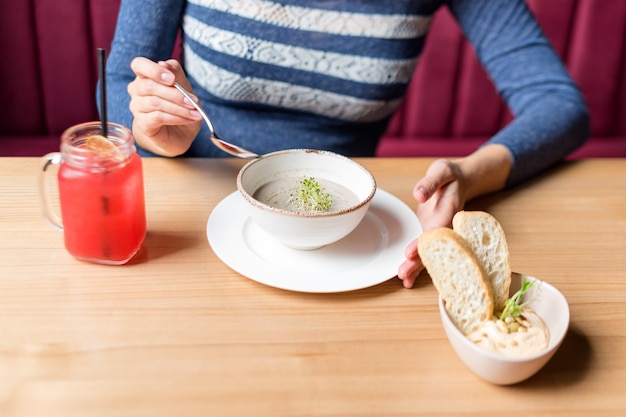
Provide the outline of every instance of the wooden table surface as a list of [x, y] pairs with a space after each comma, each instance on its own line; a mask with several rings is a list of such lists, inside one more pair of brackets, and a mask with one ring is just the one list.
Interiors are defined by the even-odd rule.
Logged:
[[[403, 289], [396, 278], [363, 290], [332, 294], [311, 294], [286, 291], [259, 284], [232, 271], [214, 255], [205, 234], [207, 218], [218, 202], [235, 190], [235, 177], [244, 160], [144, 160], [148, 233], [143, 249], [129, 265], [117, 267], [93, 265], [74, 260], [63, 248], [62, 233], [51, 228], [41, 216], [37, 191], [38, 158], [0, 158], [0, 416], [14, 417], [169, 416], [399, 416], [426, 415], [503, 416], [507, 415], [626, 416], [626, 159], [567, 162], [522, 187], [477, 199], [466, 208], [489, 211], [500, 221], [507, 235], [513, 270], [544, 279], [559, 288], [571, 304], [571, 328], [562, 346], [546, 367], [528, 381], [512, 386], [494, 386], [479, 379], [460, 362], [446, 339], [438, 317], [436, 291], [426, 273], [420, 276], [414, 290]], [[374, 174], [380, 186], [413, 207], [411, 187], [424, 172], [430, 159], [361, 159]]]

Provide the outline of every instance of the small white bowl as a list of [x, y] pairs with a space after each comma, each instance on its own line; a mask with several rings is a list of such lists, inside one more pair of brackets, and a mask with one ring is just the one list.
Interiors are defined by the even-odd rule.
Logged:
[[[364, 167], [352, 159], [332, 152], [306, 149], [292, 149], [266, 154], [247, 163], [240, 171], [237, 178], [237, 187], [246, 202], [250, 217], [260, 227], [287, 246], [298, 250], [310, 250], [319, 248], [335, 242], [346, 236], [356, 228], [365, 215], [377, 188], [373, 175]], [[358, 202], [342, 210], [311, 213], [307, 213], [278, 208], [260, 201], [253, 197], [259, 188], [270, 182], [287, 178], [293, 178], [295, 184], [305, 176], [338, 183], [356, 194]]]
[[[530, 377], [540, 370], [552, 357], [561, 344], [568, 330], [570, 317], [568, 304], [564, 296], [553, 286], [544, 281], [539, 285], [535, 284], [525, 296], [533, 300], [529, 305], [539, 317], [543, 319], [549, 331], [549, 343], [547, 348], [541, 353], [525, 358], [510, 358], [484, 349], [474, 344], [457, 328], [448, 315], [441, 297], [439, 297], [439, 308], [441, 320], [446, 334], [454, 350], [467, 367], [477, 375], [490, 383], [501, 385], [508, 385], [520, 382]], [[521, 274], [513, 273], [510, 294], [514, 294], [521, 286]], [[537, 278], [526, 276], [526, 279], [537, 280]]]

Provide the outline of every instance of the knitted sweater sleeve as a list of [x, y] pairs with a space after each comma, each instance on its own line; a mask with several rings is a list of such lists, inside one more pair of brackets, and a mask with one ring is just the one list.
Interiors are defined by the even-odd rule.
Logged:
[[523, 0], [494, 1], [490, 0], [451, 0], [449, 4], [451, 10], [468, 39], [475, 49], [478, 58], [487, 71], [499, 92], [515, 116], [514, 120], [487, 142], [501, 144], [508, 148], [513, 158], [512, 170], [507, 182], [508, 187], [515, 185], [537, 174], [555, 164], [584, 143], [589, 133], [589, 117], [584, 99]]
[[122, 0], [111, 50], [107, 62], [106, 72], [107, 90], [107, 108], [109, 120], [126, 126], [131, 127], [133, 117], [129, 109], [130, 97], [127, 91], [127, 86], [135, 77], [129, 66], [133, 58], [140, 56], [156, 61], [170, 59], [175, 44], [182, 12], [185, 2], [181, 0]]

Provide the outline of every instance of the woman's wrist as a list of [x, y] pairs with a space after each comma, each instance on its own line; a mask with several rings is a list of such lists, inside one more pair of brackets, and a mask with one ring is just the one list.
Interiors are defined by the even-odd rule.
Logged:
[[503, 189], [510, 174], [512, 163], [512, 157], [509, 151], [505, 146], [497, 144], [492, 144], [481, 148], [467, 156], [454, 161], [458, 166], [463, 176], [463, 180], [465, 187], [465, 200], [468, 201], [478, 196]]

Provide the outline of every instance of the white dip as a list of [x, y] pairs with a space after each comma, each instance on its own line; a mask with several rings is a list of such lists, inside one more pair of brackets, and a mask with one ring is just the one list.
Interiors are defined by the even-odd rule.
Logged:
[[531, 356], [541, 352], [547, 348], [549, 340], [549, 332], [546, 326], [539, 316], [532, 312], [525, 310], [522, 317], [525, 321], [524, 325], [520, 324], [517, 331], [510, 331], [504, 323], [496, 319], [483, 323], [483, 326], [468, 336], [471, 341], [485, 349], [496, 352], [508, 357], [516, 357], [518, 358]]

